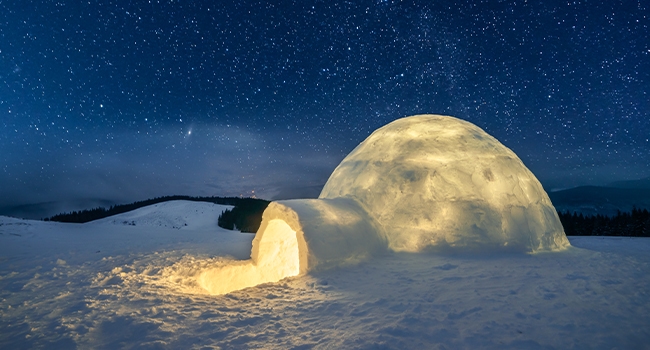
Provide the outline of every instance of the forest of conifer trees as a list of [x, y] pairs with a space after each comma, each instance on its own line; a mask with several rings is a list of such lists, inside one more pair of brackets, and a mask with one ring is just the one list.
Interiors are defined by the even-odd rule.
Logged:
[[650, 237], [650, 212], [646, 209], [641, 210], [634, 208], [631, 213], [618, 211], [617, 215], [611, 217], [602, 215], [590, 216], [585, 216], [581, 214], [565, 212], [563, 213], [558, 213], [567, 236], [618, 236], [641, 237]]

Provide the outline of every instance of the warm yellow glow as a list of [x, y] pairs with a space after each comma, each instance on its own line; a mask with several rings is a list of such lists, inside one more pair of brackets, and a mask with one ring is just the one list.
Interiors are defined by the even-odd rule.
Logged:
[[224, 294], [265, 283], [276, 282], [284, 278], [299, 275], [299, 253], [296, 232], [283, 220], [276, 219], [270, 221], [266, 229], [255, 238], [253, 252], [250, 260], [237, 261], [227, 265], [203, 271], [198, 278], [199, 283], [209, 294], [216, 295]]
[[337, 208], [327, 204], [323, 202], [313, 202], [313, 208], [317, 210], [320, 214], [322, 219], [326, 224], [331, 225], [336, 225], [345, 227], [349, 227], [358, 224], [361, 218], [355, 213], [341, 210], [337, 210]]
[[566, 249], [569, 245], [554, 207], [540, 183], [514, 152], [475, 125], [452, 117], [433, 115], [420, 115], [397, 120], [377, 130], [353, 150], [336, 168], [323, 188], [319, 199], [348, 198], [357, 201], [366, 213], [376, 221], [388, 242], [388, 248], [395, 251], [417, 252], [428, 248], [451, 247], [471, 250], [508, 245], [509, 250], [535, 251], [540, 250], [549, 251]]

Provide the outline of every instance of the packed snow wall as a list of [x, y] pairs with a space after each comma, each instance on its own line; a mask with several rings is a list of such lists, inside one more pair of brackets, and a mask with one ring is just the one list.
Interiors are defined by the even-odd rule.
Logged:
[[334, 171], [317, 199], [292, 200], [272, 202], [264, 212], [262, 222], [254, 240], [250, 259], [218, 269], [203, 282], [204, 287], [218, 294], [309, 272], [358, 262], [387, 251], [419, 252], [424, 250], [489, 252], [494, 251], [536, 252], [561, 250], [569, 246], [557, 213], [540, 183], [511, 150], [473, 124], [452, 117], [435, 115], [420, 115], [397, 120], [377, 130], [351, 152]]

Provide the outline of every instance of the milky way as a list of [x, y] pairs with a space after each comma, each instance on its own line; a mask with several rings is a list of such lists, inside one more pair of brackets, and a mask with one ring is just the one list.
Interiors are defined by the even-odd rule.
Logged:
[[315, 196], [341, 159], [378, 127], [404, 116], [423, 113], [450, 114], [480, 126], [518, 154], [548, 190], [650, 176], [650, 9], [645, 1], [278, 1], [268, 2], [158, 1], [0, 1], [0, 207], [41, 202], [92, 199], [116, 203], [172, 194], [260, 196], [268, 199]]

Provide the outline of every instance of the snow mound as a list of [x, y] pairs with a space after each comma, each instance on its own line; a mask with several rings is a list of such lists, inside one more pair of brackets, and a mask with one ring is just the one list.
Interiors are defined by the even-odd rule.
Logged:
[[563, 249], [569, 245], [556, 211], [540, 183], [515, 154], [493, 137], [471, 123], [451, 117], [436, 115], [418, 115], [395, 121], [377, 130], [351, 152], [333, 172], [320, 194], [321, 199], [344, 197], [358, 201], [381, 226], [391, 249], [398, 251], [420, 251], [427, 248], [445, 249], [449, 247], [473, 250], [505, 249], [531, 252]]
[[88, 224], [95, 224], [104, 225], [108, 224], [115, 225], [143, 226], [154, 227], [164, 227], [176, 229], [196, 229], [213, 228], [217, 227], [218, 216], [226, 209], [232, 208], [232, 206], [222, 205], [206, 202], [199, 202], [183, 200], [174, 200], [155, 204], [124, 213], [91, 222]]

